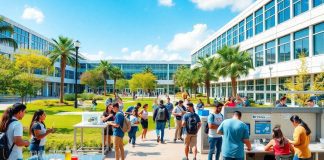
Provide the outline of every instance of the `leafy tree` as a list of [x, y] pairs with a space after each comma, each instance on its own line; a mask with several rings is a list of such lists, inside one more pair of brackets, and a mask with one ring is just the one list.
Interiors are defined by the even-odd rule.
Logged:
[[87, 85], [92, 89], [93, 89], [95, 92], [97, 88], [102, 85], [103, 81], [104, 81], [102, 77], [100, 72], [97, 71], [99, 70], [90, 70], [88, 71], [87, 71], [83, 73], [82, 74], [80, 78], [81, 84], [83, 84]]
[[218, 52], [219, 56], [218, 65], [219, 63], [218, 70], [218, 71], [221, 76], [228, 77], [231, 79], [232, 91], [232, 96], [235, 97], [237, 93], [237, 80], [240, 76], [244, 75], [245, 76], [249, 74], [250, 69], [253, 69], [253, 65], [252, 60], [249, 53], [244, 51], [242, 52], [239, 51], [239, 46], [235, 47], [231, 47], [225, 46], [220, 50]]
[[60, 86], [60, 103], [63, 103], [64, 93], [64, 85], [65, 71], [66, 65], [76, 66], [75, 65], [75, 47], [72, 39], [66, 37], [60, 36], [59, 36], [57, 40], [53, 39], [54, 44], [54, 48], [53, 50], [49, 52], [49, 57], [53, 65], [57, 60], [60, 60], [61, 77]]
[[128, 80], [124, 79], [119, 79], [118, 81], [117, 79], [116, 85], [116, 89], [120, 90], [118, 91], [123, 91], [125, 89], [129, 87]]
[[[11, 36], [14, 32], [14, 30], [13, 26], [9, 25], [8, 26], [5, 22], [4, 24], [4, 19], [3, 21], [4, 18], [0, 16], [0, 33], [4, 33], [9, 32]], [[2, 37], [0, 37], [0, 43], [6, 43], [10, 45], [11, 47], [12, 45], [15, 51], [18, 47], [18, 45], [16, 41], [12, 38]]]
[[0, 55], [0, 89], [0, 93], [1, 93], [5, 94], [9, 92], [10, 87], [12, 84], [12, 79], [17, 75], [19, 70], [18, 70], [13, 66], [15, 66], [13, 61], [10, 60], [10, 59], [3, 55]]
[[213, 80], [218, 80], [217, 74], [215, 69], [216, 65], [216, 61], [215, 57], [199, 57], [197, 62], [197, 66], [195, 66], [194, 70], [199, 73], [205, 85], [207, 94], [207, 103], [210, 104], [210, 98], [209, 100], [210, 94], [210, 82]]
[[152, 73], [153, 75], [153, 71], [151, 67], [147, 66], [146, 65], [143, 69], [143, 72], [146, 73]]
[[124, 78], [124, 76], [123, 72], [120, 68], [113, 66], [115, 67], [112, 67], [109, 74], [110, 76], [110, 78], [112, 78], [114, 82], [114, 88], [113, 86], [114, 90], [113, 88], [114, 91], [114, 95], [116, 95], [116, 81], [119, 79]]
[[134, 92], [139, 88], [141, 88], [145, 93], [149, 93], [148, 92], [155, 89], [157, 85], [157, 78], [151, 73], [135, 73], [137, 74], [133, 74], [131, 79], [129, 81], [129, 85], [132, 92]]
[[108, 61], [105, 61], [101, 60], [99, 66], [98, 65], [97, 69], [101, 74], [104, 80], [103, 83], [104, 81], [104, 94], [106, 97], [107, 93], [107, 80], [109, 77], [109, 72], [112, 66], [111, 65]]
[[45, 71], [51, 67], [51, 62], [49, 58], [45, 56], [41, 55], [41, 53], [40, 52], [36, 50], [26, 49], [20, 49], [18, 53], [16, 54], [15, 55], [15, 66], [19, 68], [21, 71], [26, 72], [30, 74], [34, 73], [35, 70], [38, 69]]
[[187, 88], [186, 87], [186, 82], [185, 84], [187, 77], [186, 78], [187, 74], [187, 70], [191, 70], [189, 68], [183, 65], [179, 67], [178, 67], [176, 71], [173, 76], [173, 79], [176, 86], [180, 87], [181, 92], [183, 92], [183, 89]]

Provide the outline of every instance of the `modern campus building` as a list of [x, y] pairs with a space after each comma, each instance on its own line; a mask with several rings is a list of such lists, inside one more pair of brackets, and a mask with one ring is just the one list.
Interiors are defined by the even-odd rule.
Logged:
[[[157, 78], [158, 85], [155, 92], [161, 94], [169, 93], [172, 94], [178, 90], [178, 88], [174, 86], [173, 75], [178, 67], [184, 65], [190, 67], [190, 61], [133, 61], [115, 60], [111, 60], [112, 65], [119, 67], [123, 70], [125, 78], [130, 79], [132, 74], [142, 72], [144, 67], [150, 67]], [[44, 53], [49, 51], [53, 49], [53, 44], [52, 40], [45, 37], [28, 28], [17, 23], [3, 16], [4, 20], [1, 25], [12, 25], [15, 32], [11, 36], [18, 44], [18, 48], [31, 49], [38, 50]], [[41, 91], [39, 91], [38, 95], [47, 96], [58, 96], [60, 87], [60, 76], [61, 78], [60, 63], [55, 61], [54, 66], [54, 70], [53, 74], [48, 76], [45, 81], [46, 81]], [[65, 93], [74, 93], [75, 73], [75, 68], [67, 65], [65, 72], [65, 82], [64, 87]], [[80, 60], [80, 69], [78, 69], [78, 75], [79, 75], [86, 71], [94, 68], [99, 65], [100, 61]], [[0, 54], [2, 54], [12, 58], [15, 53], [13, 47], [6, 44], [0, 44]], [[113, 80], [108, 80], [108, 91], [112, 91]], [[83, 90], [88, 88], [82, 85], [80, 85], [77, 92], [83, 92]], [[0, 37], [10, 37], [10, 34], [11, 33], [0, 33]], [[34, 74], [41, 74], [43, 73], [37, 72]], [[80, 83], [79, 79], [77, 83]]]
[[[317, 74], [324, 71], [324, 0], [257, 0], [250, 6], [229, 22], [213, 34], [210, 38], [205, 40], [200, 46], [192, 51], [191, 56], [192, 67], [196, 64], [198, 57], [209, 55], [213, 55], [217, 56], [217, 51], [221, 49], [224, 45], [233, 46], [239, 45], [241, 51], [246, 51], [250, 53], [255, 69], [250, 71], [249, 75], [238, 80], [238, 93], [266, 103], [273, 102], [273, 98], [277, 99], [288, 91], [283, 85], [287, 78], [294, 78], [300, 65], [299, 54], [303, 51], [306, 55], [308, 69], [310, 80], [310, 85], [313, 83], [312, 78]], [[213, 82], [211, 88], [211, 95], [214, 97], [226, 97], [231, 96], [231, 86], [230, 79], [221, 79], [217, 82]], [[201, 86], [200, 91], [205, 93], [205, 89]], [[288, 103], [294, 104], [294, 100]]]

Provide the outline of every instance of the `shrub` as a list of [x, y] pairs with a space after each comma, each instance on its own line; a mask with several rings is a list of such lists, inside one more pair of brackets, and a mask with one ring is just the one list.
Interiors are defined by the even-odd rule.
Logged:
[[95, 94], [91, 93], [82, 93], [81, 95], [80, 93], [80, 98], [83, 100], [92, 100], [94, 98]]
[[75, 99], [75, 94], [64, 94], [64, 100], [67, 101], [74, 101]]
[[99, 100], [104, 100], [104, 96], [102, 95], [96, 95], [95, 94], [94, 99]]

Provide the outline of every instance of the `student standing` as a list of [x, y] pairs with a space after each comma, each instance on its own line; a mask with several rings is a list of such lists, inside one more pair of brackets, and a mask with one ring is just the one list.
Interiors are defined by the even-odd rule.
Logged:
[[185, 129], [185, 135], [186, 133], [185, 142], [185, 155], [187, 160], [188, 160], [189, 148], [193, 148], [193, 152], [194, 156], [193, 160], [196, 160], [197, 150], [197, 134], [201, 126], [201, 121], [199, 117], [194, 111], [194, 107], [192, 103], [188, 103], [187, 105], [188, 107], [188, 111], [183, 117], [182, 121], [182, 125]]
[[220, 125], [223, 121], [224, 120], [224, 116], [221, 113], [222, 108], [223, 104], [221, 103], [217, 103], [212, 105], [216, 108], [214, 108], [214, 112], [210, 114], [209, 114], [207, 122], [208, 122], [209, 131], [208, 132], [208, 137], [209, 147], [208, 160], [212, 160], [213, 159], [212, 157], [215, 152], [215, 160], [219, 160], [220, 155], [221, 151], [222, 143], [222, 136], [218, 134], [217, 135], [217, 130]]
[[142, 141], [146, 140], [146, 135], [148, 127], [148, 113], [147, 108], [148, 110], [148, 104], [144, 104], [143, 107], [143, 109], [139, 114], [141, 118], [141, 123], [143, 130], [141, 135]]
[[38, 160], [43, 160], [44, 153], [45, 149], [45, 145], [46, 137], [47, 135], [54, 132], [54, 130], [53, 128], [47, 129], [45, 124], [44, 122], [46, 118], [46, 113], [42, 110], [40, 109], [35, 112], [32, 118], [32, 120], [30, 124], [29, 133], [32, 137], [30, 145], [30, 151], [32, 155], [36, 155], [38, 156]]
[[183, 140], [181, 136], [182, 124], [182, 117], [185, 112], [182, 107], [183, 106], [183, 102], [181, 99], [178, 104], [174, 109], [172, 113], [174, 115], [175, 119], [174, 122], [175, 120], [175, 126], [176, 128], [174, 138], [174, 142], [175, 144], [176, 140], [180, 140], [184, 141]]
[[310, 137], [311, 131], [307, 124], [301, 119], [297, 115], [293, 115], [290, 119], [291, 122], [294, 127], [295, 127], [293, 135], [293, 140], [289, 140], [289, 141], [294, 147], [295, 152], [294, 159], [295, 160], [306, 160], [310, 158], [311, 158], [311, 153], [309, 147], [310, 141]]
[[130, 132], [129, 130], [128, 134], [130, 138], [129, 143], [132, 143], [133, 147], [135, 147], [136, 141], [136, 133], [138, 130], [139, 119], [138, 118], [138, 111], [139, 110], [135, 109], [130, 117], [131, 127]]
[[28, 142], [30, 141], [24, 140], [22, 139], [23, 135], [23, 126], [21, 122], [18, 120], [22, 120], [25, 114], [26, 108], [25, 104], [17, 103], [12, 106], [13, 107], [8, 107], [5, 111], [2, 117], [0, 125], [0, 132], [5, 132], [8, 139], [8, 145], [9, 149], [12, 149], [10, 155], [8, 159], [11, 160], [23, 160], [22, 148], [24, 147], [28, 147], [30, 143]]
[[240, 111], [235, 111], [233, 117], [229, 119], [224, 120], [218, 128], [217, 133], [223, 135], [222, 150], [222, 155], [224, 160], [243, 160], [245, 156], [244, 155], [244, 143], [247, 147], [247, 150], [251, 150], [251, 144], [249, 140], [248, 128], [246, 124], [241, 121], [241, 117], [242, 115]]
[[124, 133], [121, 128], [124, 127], [122, 126], [127, 124], [123, 124], [124, 120], [125, 117], [124, 117], [123, 113], [119, 111], [119, 107], [118, 103], [114, 103], [113, 106], [113, 110], [116, 114], [114, 122], [109, 122], [107, 123], [113, 127], [114, 144], [115, 150], [115, 156], [116, 160], [120, 160], [119, 159], [123, 160], [125, 159], [124, 150], [123, 141]]
[[166, 107], [168, 111], [170, 116], [169, 115], [168, 124], [169, 130], [170, 128], [170, 122], [171, 116], [173, 109], [174, 108], [172, 102], [171, 104], [170, 99], [168, 96], [167, 100]]
[[[166, 108], [163, 104], [163, 100], [160, 100], [159, 108], [155, 109], [154, 112], [153, 117], [153, 121], [156, 122], [156, 126], [157, 142], [159, 143], [161, 140], [161, 143], [164, 143], [164, 131], [166, 123], [166, 122], [169, 118], [168, 110]], [[160, 134], [161, 131], [161, 136]]]
[[[114, 121], [115, 117], [115, 113], [113, 111], [113, 104], [111, 103], [106, 106], [106, 110], [103, 113], [101, 119], [101, 121], [106, 122], [110, 121]], [[108, 134], [106, 128], [104, 131], [104, 142], [106, 143], [107, 139], [109, 144], [105, 144], [106, 145], [109, 147], [108, 151], [111, 151], [112, 146], [110, 145], [112, 144], [111, 137], [113, 134], [113, 129], [111, 125], [109, 125], [108, 128]]]

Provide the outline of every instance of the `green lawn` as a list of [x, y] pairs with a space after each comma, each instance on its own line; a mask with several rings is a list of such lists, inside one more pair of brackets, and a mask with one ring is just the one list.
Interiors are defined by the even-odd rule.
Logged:
[[[81, 121], [81, 116], [77, 115], [54, 115], [60, 112], [81, 112], [85, 110], [81, 108], [75, 109], [73, 105], [73, 101], [70, 101], [63, 105], [58, 104], [58, 100], [40, 100], [27, 104], [27, 112], [25, 116], [22, 121], [24, 128], [24, 139], [31, 139], [28, 135], [28, 129], [34, 112], [39, 109], [44, 109], [47, 114], [46, 118], [45, 123], [47, 127], [54, 127], [56, 132], [47, 136], [46, 149], [48, 151], [53, 149], [64, 150], [66, 146], [73, 147], [73, 137], [74, 131], [73, 126]], [[85, 146], [101, 146], [101, 139], [97, 137], [101, 137], [101, 129], [84, 129], [84, 142]], [[134, 101], [131, 99], [124, 99], [124, 111], [130, 106], [134, 105], [138, 102], [142, 103], [142, 105], [146, 103], [149, 104], [149, 111], [152, 111], [152, 105], [153, 99], [143, 99], [139, 98], [138, 100]], [[104, 100], [100, 100], [102, 101], [98, 101], [98, 105], [96, 109], [97, 112], [103, 112], [105, 108], [104, 107]], [[155, 124], [153, 122], [152, 117], [149, 117], [149, 130], [153, 130], [155, 128]], [[142, 131], [142, 127], [140, 126], [136, 136], [140, 135]], [[128, 136], [126, 133], [124, 140], [125, 145], [128, 141]], [[28, 156], [29, 154], [27, 149], [24, 149], [24, 155]], [[172, 126], [174, 126], [173, 119], [172, 120]], [[0, 112], [0, 117], [3, 112], [4, 111]], [[89, 101], [84, 103], [91, 103]], [[78, 131], [78, 136], [80, 133]]]

